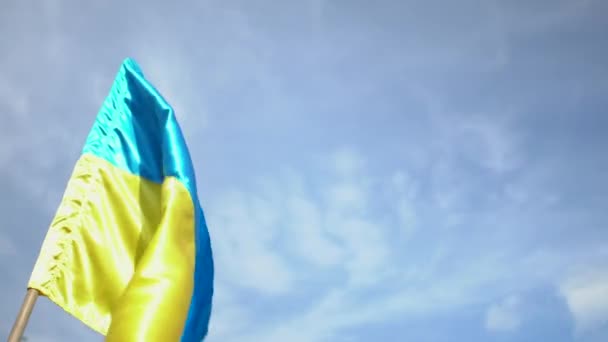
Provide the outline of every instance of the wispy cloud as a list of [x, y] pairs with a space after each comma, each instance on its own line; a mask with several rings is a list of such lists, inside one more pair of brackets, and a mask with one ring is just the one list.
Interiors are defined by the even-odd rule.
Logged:
[[[215, 250], [218, 255], [218, 276], [237, 288], [250, 288], [258, 292], [294, 301], [278, 328], [275, 324], [245, 327], [244, 334], [232, 335], [235, 340], [257, 337], [269, 341], [298, 337], [310, 341], [330, 339], [345, 329], [411, 315], [433, 315], [492, 300], [500, 292], [515, 287], [517, 276], [525, 276], [534, 271], [523, 261], [519, 271], [508, 271], [509, 260], [504, 250], [482, 249], [484, 258], [478, 260], [477, 255], [464, 256], [458, 243], [464, 241], [449, 233], [433, 227], [433, 218], [428, 218], [414, 202], [418, 185], [401, 170], [388, 174], [384, 179], [371, 177], [367, 159], [351, 147], [347, 153], [340, 149], [329, 156], [334, 174], [317, 184], [308, 174], [290, 173], [291, 177], [280, 176], [260, 182], [265, 186], [236, 194], [231, 192], [215, 207], [211, 207], [210, 226], [217, 241]], [[514, 329], [517, 325], [515, 299], [509, 299], [490, 309], [487, 323], [490, 329]], [[256, 259], [257, 272], [245, 257], [257, 255], [251, 251], [253, 245], [285, 263], [278, 270], [276, 261]], [[421, 213], [425, 230], [417, 231], [412, 228]], [[375, 215], [371, 208], [384, 206], [383, 215]], [[303, 292], [312, 297], [303, 303], [299, 298]], [[428, 251], [422, 250], [414, 244], [423, 242]], [[290, 285], [280, 281], [289, 273]], [[325, 163], [314, 167], [323, 171]], [[277, 281], [283, 285], [277, 293]], [[217, 308], [221, 320], [223, 308]], [[490, 285], [495, 286], [495, 290], [487, 291]], [[323, 280], [318, 279], [321, 274], [327, 274]], [[233, 224], [221, 218], [235, 220]], [[295, 331], [307, 333], [298, 336]]]
[[[550, 336], [528, 308], [543, 309], [545, 304], [533, 291], [559, 289], [557, 310], [569, 311], [579, 335], [563, 334], [563, 341], [587, 341], [592, 331], [605, 339], [604, 273], [588, 266], [608, 262], [605, 176], [608, 162], [603, 156], [605, 117], [598, 108], [605, 108], [607, 51], [600, 41], [604, 37], [606, 4], [600, 1], [449, 2], [427, 1], [333, 2], [316, 0], [293, 3], [207, 1], [180, 5], [104, 3], [77, 7], [63, 1], [47, 1], [36, 7], [25, 1], [13, 2], [0, 13], [0, 40], [5, 48], [0, 56], [0, 173], [8, 201], [1, 216], [9, 222], [21, 222], [18, 230], [1, 230], [0, 253], [11, 275], [0, 293], [14, 293], [28, 273], [6, 261], [25, 250], [33, 257], [58, 201], [92, 121], [123, 57], [132, 56], [177, 111], [193, 156], [201, 198], [211, 232], [217, 275], [210, 341], [356, 341], [382, 329], [384, 341], [413, 337], [400, 323], [414, 321], [433, 326], [435, 334], [424, 331], [425, 340], [466, 340], [500, 338]], [[31, 333], [67, 340], [92, 338], [51, 304], [39, 309], [46, 319], [34, 319]], [[464, 314], [475, 316], [453, 336], [439, 333], [448, 329], [438, 317]], [[0, 323], [20, 299], [4, 296]]]
[[[344, 315], [358, 305], [357, 301], [351, 302], [348, 297], [372, 288], [383, 279], [394, 265], [387, 267], [386, 259], [390, 250], [387, 239], [387, 227], [367, 210], [370, 194], [362, 184], [369, 183], [367, 170], [363, 168], [364, 158], [351, 148], [349, 152], [337, 151], [331, 158], [335, 176], [330, 176], [331, 183], [323, 182], [316, 187], [301, 187], [301, 182], [310, 183], [310, 178], [290, 171], [290, 175], [263, 180], [264, 188], [255, 190], [255, 195], [227, 195], [226, 199], [217, 203], [221, 206], [210, 210], [210, 227], [219, 227], [212, 231], [218, 241], [214, 249], [218, 256], [218, 277], [237, 287], [249, 287], [261, 293], [286, 295], [298, 297], [302, 291], [313, 296], [310, 309], [306, 310], [307, 304], [301, 303], [287, 316], [290, 323], [282, 324], [279, 330], [270, 326], [256, 333], [264, 335], [264, 340], [280, 339], [291, 330], [285, 326], [296, 325], [301, 332], [301, 325], [310, 325], [305, 330], [318, 337], [335, 333], [334, 329], [352, 325], [348, 321], [334, 322], [326, 316]], [[278, 270], [273, 259], [257, 260], [250, 265], [246, 259], [257, 254], [250, 252], [254, 245], [284, 263], [290, 261]], [[230, 225], [221, 217], [242, 218]], [[328, 277], [324, 281], [317, 277], [321, 273], [326, 273]], [[331, 290], [336, 286], [342, 288], [345, 281], [347, 286], [342, 290]], [[235, 267], [239, 270], [231, 273], [225, 271]], [[253, 276], [252, 272], [265, 272], [260, 276]], [[221, 258], [223, 254], [231, 257], [228, 261]], [[289, 284], [285, 281], [281, 282], [286, 277], [292, 280]], [[259, 279], [254, 285], [251, 279]], [[284, 291], [277, 294], [278, 287]], [[277, 287], [277, 281], [284, 286]], [[306, 335], [309, 340], [314, 337]], [[292, 333], [291, 338], [297, 337]]]
[[252, 197], [237, 191], [233, 191], [221, 197], [210, 218], [212, 227], [217, 227], [218, 231], [212, 230], [214, 234], [223, 237], [215, 242], [216, 259], [218, 264], [218, 276], [226, 275], [226, 277], [232, 284], [243, 287], [247, 287], [272, 294], [288, 291], [293, 284], [294, 272], [286, 263], [273, 247], [279, 230], [277, 219], [281, 209], [264, 199], [256, 196]]
[[487, 311], [485, 323], [487, 329], [491, 331], [502, 332], [506, 332], [513, 331], [519, 328], [521, 321], [519, 309], [520, 303], [519, 297], [512, 296], [505, 299], [501, 302], [491, 306]]
[[608, 324], [608, 273], [602, 268], [585, 271], [569, 278], [561, 284], [560, 289], [561, 293], [565, 298], [569, 308], [576, 322], [576, 329], [579, 334], [585, 333], [600, 327], [606, 327]]
[[[480, 213], [464, 211], [462, 204], [445, 206], [442, 202], [427, 202], [420, 190], [421, 184], [402, 169], [379, 176], [371, 176], [369, 159], [352, 148], [338, 150], [304, 173], [292, 171], [289, 177], [280, 176], [265, 180], [263, 188], [249, 189], [249, 207], [253, 209], [255, 197], [274, 198], [269, 206], [278, 210], [272, 214], [262, 214], [275, 228], [259, 226], [255, 230], [260, 236], [247, 233], [255, 220], [243, 221], [237, 228], [246, 244], [254, 245], [261, 240], [293, 272], [294, 285], [280, 294], [282, 298], [291, 298], [292, 305], [278, 327], [274, 323], [244, 327], [242, 334], [226, 335], [236, 340], [257, 338], [270, 341], [293, 338], [311, 341], [321, 341], [348, 335], [349, 329], [409, 317], [429, 317], [479, 305], [488, 305], [483, 325], [491, 332], [517, 331], [522, 325], [521, 297], [513, 296], [500, 299], [504, 292], [524, 291], [559, 282], [562, 267], [568, 264], [577, 265], [585, 260], [570, 260], [552, 249], [525, 251], [504, 244], [515, 236], [510, 231], [524, 233], [538, 217], [527, 216], [525, 225], [521, 226], [521, 218], [509, 217], [510, 208], [518, 208], [526, 198], [506, 191], [500, 201], [485, 207]], [[326, 164], [335, 172], [320, 182], [312, 176], [316, 169], [326, 171]], [[223, 210], [217, 207], [213, 212], [230, 212], [231, 217], [238, 217], [241, 210]], [[269, 273], [266, 286], [261, 282], [257, 291], [264, 292], [263, 286], [272, 288], [272, 278]], [[438, 180], [452, 179], [452, 173], [435, 173]], [[227, 225], [211, 218], [210, 225], [223, 228]], [[460, 211], [463, 219], [454, 222], [450, 217]], [[308, 293], [311, 299], [300, 302], [300, 293]], [[372, 208], [383, 206], [382, 215], [376, 215]], [[213, 234], [221, 241], [224, 233], [217, 229]], [[492, 216], [503, 218], [500, 224], [493, 223]], [[497, 236], [484, 233], [490, 226]], [[319, 274], [327, 274], [323, 281], [318, 280]], [[433, 212], [442, 212], [444, 217], [436, 217]], [[241, 261], [231, 260], [231, 264], [246, 264]], [[443, 188], [433, 188], [439, 195]], [[233, 198], [229, 203], [243, 202]], [[468, 194], [476, 195], [479, 189]], [[312, 291], [307, 284], [314, 284]], [[424, 244], [423, 250], [416, 244]]]

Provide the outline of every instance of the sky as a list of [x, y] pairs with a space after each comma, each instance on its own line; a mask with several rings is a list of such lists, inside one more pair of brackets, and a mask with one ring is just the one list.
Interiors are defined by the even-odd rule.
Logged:
[[[7, 336], [23, 298], [32, 267], [92, 123], [124, 58], [132, 57], [176, 111], [193, 158], [201, 201], [211, 236], [217, 274], [208, 342], [252, 341], [335, 342], [376, 341], [513, 341], [596, 342], [608, 340], [608, 241], [608, 115], [608, 2], [597, 0], [557, 0], [367, 1], [351, 0], [251, 1], [105, 2], [4, 0], [0, 17], [0, 299], [0, 338]], [[44, 298], [39, 298], [27, 329], [28, 341], [103, 341], [100, 336]]]

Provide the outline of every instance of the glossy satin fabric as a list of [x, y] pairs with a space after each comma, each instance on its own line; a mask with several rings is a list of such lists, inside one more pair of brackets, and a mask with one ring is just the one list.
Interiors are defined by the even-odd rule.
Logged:
[[213, 263], [209, 237], [202, 210], [197, 195], [194, 172], [186, 144], [172, 109], [145, 78], [134, 60], [126, 59], [94, 124], [55, 217], [48, 232], [28, 286], [39, 290], [57, 304], [95, 330], [107, 335], [107, 341], [186, 341], [200, 341], [207, 333], [213, 290]]

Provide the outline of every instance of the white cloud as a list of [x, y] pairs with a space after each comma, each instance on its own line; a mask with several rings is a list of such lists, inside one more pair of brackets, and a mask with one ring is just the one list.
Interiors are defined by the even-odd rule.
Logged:
[[[395, 270], [385, 264], [390, 252], [387, 238], [388, 228], [385, 222], [370, 215], [370, 210], [367, 205], [370, 195], [366, 186], [370, 181], [363, 168], [366, 161], [352, 149], [338, 151], [334, 157], [339, 172], [320, 186], [322, 190], [310, 192], [315, 188], [304, 188], [302, 176], [292, 171], [283, 176], [261, 182], [262, 187], [254, 192], [233, 191], [221, 194], [213, 207], [208, 209], [210, 225], [215, 243], [214, 250], [217, 254], [218, 276], [226, 276], [229, 282], [236, 286], [248, 287], [271, 294], [289, 292], [295, 280], [313, 277], [318, 267], [333, 267], [346, 271], [350, 284], [365, 287], [379, 281]], [[306, 261], [305, 267], [299, 266], [297, 273], [287, 260]], [[359, 174], [357, 182], [349, 177], [355, 173]], [[320, 202], [319, 198], [326, 198], [326, 203]], [[400, 210], [400, 214], [406, 218], [404, 210]]]
[[334, 170], [339, 177], [350, 179], [352, 177], [358, 174], [365, 166], [365, 162], [364, 158], [360, 155], [358, 151], [351, 147], [344, 147], [339, 149], [333, 153], [330, 160]]
[[408, 181], [408, 177], [405, 172], [404, 172], [400, 170], [396, 172], [395, 172], [392, 178], [392, 182], [393, 186], [397, 189], [397, 191], [401, 192], [405, 191]]
[[219, 196], [218, 203], [207, 212], [212, 214], [208, 217], [211, 234], [214, 238], [214, 249], [218, 277], [223, 278], [235, 285], [252, 288], [268, 294], [276, 294], [288, 291], [292, 285], [294, 274], [280, 254], [272, 246], [279, 228], [275, 223], [276, 210], [280, 210], [260, 198], [249, 197], [238, 190]]
[[247, 306], [239, 305], [238, 299], [234, 295], [234, 291], [224, 283], [219, 282], [216, 286], [213, 299], [213, 313], [209, 328], [209, 335], [220, 341], [227, 341], [229, 337], [237, 334], [248, 327], [251, 322], [252, 317], [251, 312]]
[[[400, 171], [387, 178], [392, 188], [375, 188], [371, 185], [384, 183], [374, 182], [365, 166], [365, 159], [351, 149], [349, 158], [341, 157], [341, 172], [311, 187], [307, 185], [305, 174], [295, 172], [261, 182], [261, 188], [250, 192], [233, 191], [222, 196], [219, 205], [209, 209], [208, 213], [218, 217], [210, 224], [218, 258], [218, 278], [227, 279], [229, 286], [250, 288], [269, 295], [281, 295], [283, 299], [303, 290], [308, 279], [319, 279], [319, 268], [330, 269], [347, 277], [327, 278], [317, 294], [291, 314], [282, 317], [280, 326], [251, 324], [241, 332], [223, 335], [223, 340], [255, 340], [274, 341], [289, 340], [316, 341], [332, 340], [344, 330], [360, 325], [410, 315], [420, 317], [484, 301], [496, 292], [487, 291], [487, 287], [508, 276], [501, 251], [493, 251], [484, 258], [453, 258], [459, 251], [456, 241], [448, 242], [450, 235], [434, 235], [435, 227], [427, 224], [421, 233], [429, 236], [433, 241], [426, 250], [414, 252], [419, 241], [401, 240], [394, 234], [395, 230], [406, 231], [417, 221], [417, 209], [414, 204], [416, 183]], [[487, 324], [490, 329], [513, 329], [519, 326], [516, 299], [507, 299], [489, 310]], [[380, 198], [377, 189], [386, 192], [387, 205], [381, 217], [375, 216], [368, 204]], [[282, 287], [273, 287], [276, 274], [289, 274]], [[349, 189], [342, 191], [337, 197], [335, 189]], [[398, 222], [398, 227], [391, 227], [389, 222]], [[487, 296], [478, 296], [483, 288]], [[256, 255], [263, 250], [264, 259]], [[243, 311], [237, 310], [239, 315], [246, 315]], [[350, 176], [357, 173], [356, 181]]]
[[412, 234], [417, 230], [417, 224], [416, 205], [415, 198], [412, 191], [406, 192], [408, 193], [398, 195], [396, 199], [393, 200], [395, 204], [395, 213], [397, 218], [396, 223], [397, 221], [398, 228], [404, 236], [408, 237]]
[[[513, 125], [518, 110], [522, 110], [515, 106], [498, 110], [493, 107], [487, 108], [483, 107], [465, 110], [455, 109], [447, 103], [443, 102], [444, 97], [442, 93], [436, 90], [419, 86], [412, 86], [409, 91], [424, 104], [432, 123], [436, 142], [430, 145], [432, 149], [431, 153], [438, 156], [438, 163], [441, 167], [450, 165], [442, 165], [450, 162], [450, 158], [464, 157], [494, 173], [502, 173], [514, 170], [522, 164], [522, 148], [519, 136]], [[461, 111], [455, 115], [454, 111]]]
[[344, 255], [342, 248], [328, 238], [326, 230], [323, 221], [323, 215], [319, 207], [310, 199], [304, 196], [293, 196], [287, 199], [287, 216], [286, 223], [290, 237], [288, 240], [293, 241], [289, 245], [294, 245], [294, 251], [299, 257], [312, 263], [318, 266], [328, 266], [335, 265], [343, 259]]
[[461, 124], [461, 134], [460, 138], [470, 137], [471, 140], [469, 148], [471, 148], [470, 153], [479, 159], [480, 164], [496, 172], [502, 172], [509, 171], [517, 166], [518, 163], [513, 135], [506, 125], [497, 120], [495, 116], [481, 116], [473, 120], [468, 120]]
[[[336, 340], [351, 328], [383, 321], [397, 321], [403, 319], [421, 319], [440, 312], [449, 312], [461, 307], [482, 301], [481, 289], [487, 289], [487, 285], [495, 281], [498, 272], [480, 272], [479, 266], [473, 266], [448, 275], [441, 276], [441, 281], [437, 281], [436, 274], [431, 278], [422, 276], [426, 272], [437, 273], [437, 266], [432, 262], [414, 272], [419, 274], [401, 280], [393, 279], [398, 290], [373, 290], [374, 286], [361, 288], [361, 284], [352, 283], [345, 286], [326, 291], [322, 298], [315, 301], [310, 309], [290, 319], [284, 319], [279, 326], [274, 325], [261, 328], [257, 333], [242, 336], [234, 340], [253, 341], [283, 341], [287, 340], [316, 342]], [[516, 300], [508, 299], [504, 302], [507, 307], [514, 304]], [[362, 291], [374, 291], [373, 295], [362, 296]]]
[[509, 332], [517, 330], [520, 326], [521, 322], [520, 303], [520, 298], [516, 296], [512, 296], [505, 299], [501, 302], [493, 305], [487, 310], [485, 324], [486, 330], [497, 332]]
[[[249, 288], [267, 295], [289, 295], [303, 290], [307, 280], [319, 281], [319, 271], [330, 269], [347, 276], [345, 285], [338, 277], [327, 278], [321, 293], [311, 300], [312, 306], [308, 312], [300, 312], [277, 327], [249, 327], [244, 337], [238, 333], [221, 335], [223, 340], [255, 340], [254, 335], [265, 341], [291, 340], [314, 341], [327, 340], [337, 329], [371, 318], [368, 314], [358, 315], [351, 312], [358, 310], [359, 292], [371, 290], [385, 279], [394, 275], [397, 270], [389, 258], [391, 250], [387, 236], [389, 229], [384, 221], [372, 215], [367, 204], [372, 195], [366, 185], [372, 183], [364, 168], [365, 160], [352, 149], [334, 154], [337, 173], [316, 187], [304, 187], [306, 177], [294, 171], [271, 179], [266, 179], [253, 192], [231, 191], [219, 196], [219, 200], [207, 210], [216, 258], [218, 279], [235, 288]], [[232, 315], [244, 315], [244, 311], [225, 308], [226, 312], [214, 319], [223, 320]], [[217, 322], [220, 333], [226, 322]], [[327, 315], [344, 318], [328, 320]], [[355, 173], [359, 182], [351, 178]], [[340, 289], [331, 290], [336, 286], [344, 286]]]
[[419, 185], [412, 177], [402, 170], [399, 170], [394, 173], [389, 182], [390, 186], [387, 192], [394, 196], [387, 199], [393, 203], [396, 217], [395, 221], [401, 233], [405, 238], [409, 238], [416, 230], [416, 204], [415, 206], [416, 197], [419, 192]]
[[417, 183], [411, 175], [402, 170], [397, 170], [393, 175], [391, 179], [391, 185], [393, 189], [396, 193], [401, 194], [408, 198], [414, 198], [418, 194], [419, 188]]
[[329, 186], [327, 196], [330, 207], [336, 210], [359, 211], [365, 210], [366, 202], [367, 198], [363, 188], [359, 183], [351, 182], [341, 182]]
[[[508, 92], [508, 84], [534, 66], [539, 51], [551, 46], [524, 44], [511, 35], [543, 31], [579, 18], [591, 1], [560, 1], [537, 5], [471, 1], [449, 6], [449, 16], [435, 10], [436, 4], [414, 6], [404, 3], [372, 10], [358, 6], [337, 7], [336, 2], [316, 1], [280, 9], [281, 16], [266, 16], [277, 8], [215, 1], [195, 4], [182, 13], [172, 11], [176, 8], [149, 6], [117, 17], [122, 24], [107, 28], [101, 19], [114, 8], [106, 5], [75, 10], [54, 0], [37, 9], [18, 3], [5, 13], [9, 29], [0, 34], [7, 42], [16, 37], [30, 37], [15, 43], [0, 58], [5, 84], [0, 79], [0, 104], [8, 119], [1, 127], [0, 165], [17, 165], [8, 181], [25, 181], [23, 192], [37, 198], [54, 197], [47, 201], [53, 209], [66, 182], [56, 180], [60, 164], [72, 168], [64, 156], [79, 149], [84, 141], [73, 138], [76, 129], [84, 135], [92, 117], [81, 111], [69, 117], [65, 103], [76, 106], [88, 102], [94, 111], [106, 94], [117, 65], [102, 71], [98, 66], [129, 50], [176, 110], [186, 134], [192, 136], [207, 123], [207, 105], [213, 106], [214, 135], [190, 140], [193, 153], [202, 146], [214, 146], [193, 158], [206, 165], [197, 169], [204, 178], [208, 169], [222, 175], [221, 158], [238, 160], [241, 155], [224, 154], [226, 145], [243, 150], [264, 149], [268, 133], [296, 134], [293, 127], [318, 131], [318, 135], [300, 134], [330, 145], [346, 135], [379, 159], [367, 160], [351, 147], [343, 148], [324, 160], [331, 170], [321, 176], [302, 170], [294, 175], [322, 184], [302, 184], [287, 177], [269, 181], [269, 188], [239, 189], [208, 200], [211, 206], [205, 206], [212, 232], [218, 280], [215, 329], [227, 341], [242, 331], [252, 340], [252, 331], [282, 341], [338, 340], [339, 330], [377, 320], [394, 320], [407, 313], [427, 314], [489, 300], [498, 287], [524, 287], [553, 279], [565, 265], [580, 262], [568, 243], [570, 230], [560, 229], [560, 249], [556, 252], [538, 237], [550, 235], [545, 221], [528, 223], [530, 207], [513, 215], [490, 206], [484, 195], [503, 188], [492, 179], [479, 191], [476, 165], [498, 176], [522, 166], [517, 131], [502, 116], [507, 101], [519, 111], [525, 91]], [[603, 315], [602, 300], [590, 300], [605, 289], [592, 281], [562, 287], [574, 316], [582, 327], [597, 325]], [[556, 167], [525, 184], [510, 176], [505, 191], [509, 203], [553, 202], [530, 185], [561, 171]], [[219, 297], [233, 290], [286, 304], [278, 319], [265, 327], [246, 299]], [[410, 103], [406, 82], [430, 89], [424, 101], [436, 122], [417, 117], [418, 107]], [[490, 326], [502, 327], [515, 325], [506, 299], [488, 310]], [[282, 159], [270, 153], [263, 161], [270, 168], [315, 149], [313, 144]], [[211, 178], [220, 188], [250, 174], [250, 170], [236, 171], [226, 178]], [[414, 167], [391, 173], [384, 158]], [[103, 43], [103, 53], [89, 54], [86, 40]], [[389, 183], [393, 191], [379, 201], [377, 183]], [[543, 93], [533, 97], [535, 114], [542, 115]], [[301, 290], [311, 283], [315, 293], [301, 301]], [[512, 265], [523, 254], [528, 272]], [[582, 64], [563, 69], [567, 79], [573, 70], [585, 71]], [[554, 222], [560, 217], [549, 211], [539, 213]], [[542, 81], [536, 89], [552, 92], [551, 85]], [[588, 74], [567, 83], [587, 84]], [[559, 65], [546, 62], [540, 76]], [[540, 250], [539, 243], [548, 253], [526, 254], [529, 249]], [[85, 26], [62, 17], [85, 18]], [[574, 59], [557, 50], [554, 59]], [[368, 165], [382, 174], [370, 178]], [[317, 126], [332, 127], [350, 121], [331, 132]], [[47, 151], [60, 145], [62, 156]], [[300, 111], [306, 113], [300, 121], [291, 119]], [[506, 263], [491, 257], [506, 253]], [[517, 277], [517, 281], [497, 283], [504, 278]], [[598, 221], [593, 213], [581, 220]], [[74, 89], [74, 77], [84, 86]], [[438, 228], [452, 224], [453, 232]], [[592, 59], [585, 67], [602, 64]], [[214, 161], [209, 150], [222, 156]], [[513, 52], [524, 59], [511, 60]], [[45, 102], [44, 93], [56, 99]], [[351, 108], [363, 102], [369, 107]], [[505, 70], [513, 61], [517, 68]]]
[[581, 333], [593, 330], [608, 323], [608, 272], [604, 269], [597, 269], [576, 275], [568, 279], [561, 284], [560, 289], [561, 294], [563, 295], [576, 323], [576, 332]]

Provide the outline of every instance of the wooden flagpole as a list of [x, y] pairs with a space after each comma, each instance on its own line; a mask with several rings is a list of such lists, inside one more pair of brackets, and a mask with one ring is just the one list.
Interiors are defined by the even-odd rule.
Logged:
[[34, 306], [37, 298], [40, 294], [38, 290], [28, 288], [26, 295], [18, 315], [13, 326], [8, 339], [8, 342], [20, 342], [23, 336], [25, 329]]

